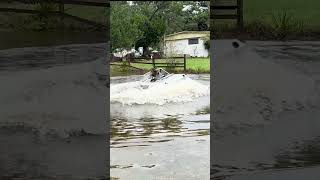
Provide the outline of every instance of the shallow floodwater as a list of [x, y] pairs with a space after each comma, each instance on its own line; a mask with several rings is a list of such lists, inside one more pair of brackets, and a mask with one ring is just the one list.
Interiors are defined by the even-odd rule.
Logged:
[[[233, 87], [232, 91], [220, 90], [217, 95], [223, 95], [226, 99], [221, 107], [214, 112], [216, 117], [213, 121], [214, 128], [211, 129], [213, 141], [213, 160], [211, 166], [211, 179], [220, 180], [281, 180], [285, 179], [296, 180], [304, 179], [317, 180], [320, 176], [320, 97], [320, 63], [319, 59], [320, 46], [319, 42], [257, 42], [247, 42], [244, 46], [225, 55], [223, 60], [227, 62], [225, 74], [221, 71], [217, 73], [217, 78], [224, 77], [225, 79], [218, 79], [219, 83], [215, 92], [223, 87]], [[233, 83], [229, 86], [220, 83], [227, 79], [228, 74]], [[227, 95], [233, 98], [227, 99]], [[242, 82], [237, 85], [237, 81]]]
[[22, 31], [0, 31], [1, 42], [0, 45], [0, 49], [20, 48], [29, 47], [35, 47], [44, 46], [44, 47], [61, 45], [76, 44], [102, 43], [106, 43], [106, 36], [105, 32], [74, 32], [70, 31], [52, 32], [36, 32], [28, 31], [30, 32]]
[[1, 86], [0, 103], [0, 179], [8, 180], [19, 179], [55, 180], [106, 179], [110, 175], [105, 171], [109, 164], [105, 159], [108, 150], [106, 144], [106, 114], [105, 99], [108, 90], [106, 82], [101, 76], [104, 66], [99, 58], [104, 58], [106, 44], [69, 44], [69, 45], [46, 47], [36, 47], [5, 49], [0, 50], [0, 82]]
[[[168, 103], [164, 105], [149, 104], [139, 105], [123, 105], [119, 103], [111, 103], [111, 139], [110, 143], [111, 167], [111, 177], [125, 180], [144, 179], [150, 180], [155, 179], [209, 179], [210, 173], [210, 157], [209, 153], [210, 139], [209, 135], [210, 119], [210, 100], [209, 96], [204, 96], [196, 99], [192, 102], [176, 103]], [[140, 76], [129, 76], [127, 77], [119, 77], [110, 79], [112, 84], [135, 81], [142, 77]], [[210, 75], [188, 75], [192, 79], [205, 85], [210, 85]]]

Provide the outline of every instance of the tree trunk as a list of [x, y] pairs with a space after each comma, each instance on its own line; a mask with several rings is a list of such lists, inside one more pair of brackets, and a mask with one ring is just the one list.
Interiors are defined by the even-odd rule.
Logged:
[[143, 55], [144, 57], [148, 57], [149, 59], [150, 55], [150, 52], [148, 48], [149, 47], [145, 47], [144, 45], [143, 50]]

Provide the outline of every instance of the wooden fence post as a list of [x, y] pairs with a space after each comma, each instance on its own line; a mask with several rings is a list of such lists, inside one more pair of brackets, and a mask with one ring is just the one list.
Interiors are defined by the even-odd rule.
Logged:
[[131, 66], [131, 54], [127, 54], [126, 56], [126, 60], [127, 60], [129, 66]]
[[60, 20], [62, 22], [60, 22], [62, 26], [63, 28], [64, 26], [64, 13], [65, 9], [64, 11], [64, 5], [63, 0], [60, 0], [59, 5]]
[[242, 29], [243, 27], [243, 0], [237, 0], [237, 7], [238, 5], [237, 13], [238, 17], [237, 18], [237, 24], [239, 29]]
[[157, 67], [155, 65], [155, 60], [153, 56], [151, 57], [152, 61], [153, 68]]
[[186, 71], [186, 54], [184, 54], [184, 71]]

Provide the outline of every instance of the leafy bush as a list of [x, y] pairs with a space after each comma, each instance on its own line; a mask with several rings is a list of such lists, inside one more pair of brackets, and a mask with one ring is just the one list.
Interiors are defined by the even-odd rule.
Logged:
[[58, 5], [54, 3], [48, 2], [38, 2], [40, 3], [36, 4], [35, 10], [40, 11], [40, 14], [34, 15], [32, 17], [31, 24], [34, 30], [46, 30], [51, 29], [56, 27], [58, 23], [58, 17], [50, 15], [49, 13], [55, 11], [57, 11], [58, 7]]
[[294, 16], [285, 11], [280, 12], [272, 14], [270, 22], [264, 21], [259, 20], [263, 18], [259, 18], [259, 19], [246, 24], [244, 30], [247, 33], [251, 36], [254, 37], [261, 39], [287, 40], [288, 39], [298, 36], [299, 34], [303, 32], [304, 26], [303, 22], [295, 19]]

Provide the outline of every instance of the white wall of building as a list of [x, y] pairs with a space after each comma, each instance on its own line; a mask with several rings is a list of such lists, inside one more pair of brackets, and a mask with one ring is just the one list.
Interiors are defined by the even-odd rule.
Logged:
[[197, 44], [188, 44], [188, 39], [183, 39], [168, 41], [166, 41], [165, 46], [165, 51], [164, 51], [167, 56], [173, 56], [178, 55], [185, 54], [189, 55], [193, 57], [208, 57], [208, 51], [205, 49], [204, 45], [205, 41], [203, 39], [199, 38], [199, 43]]

